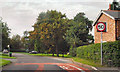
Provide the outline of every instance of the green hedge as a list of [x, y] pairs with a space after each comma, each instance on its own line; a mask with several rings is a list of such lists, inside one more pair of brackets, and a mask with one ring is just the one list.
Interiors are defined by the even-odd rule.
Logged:
[[[109, 66], [116, 66], [114, 67], [120, 66], [120, 41], [116, 41], [114, 42], [109, 42], [103, 43], [103, 64]], [[101, 44], [99, 43], [97, 44], [95, 44], [83, 46], [77, 48], [77, 57], [80, 57], [81, 58], [94, 60], [96, 62], [100, 62], [101, 55], [100, 52], [101, 48], [100, 50]]]

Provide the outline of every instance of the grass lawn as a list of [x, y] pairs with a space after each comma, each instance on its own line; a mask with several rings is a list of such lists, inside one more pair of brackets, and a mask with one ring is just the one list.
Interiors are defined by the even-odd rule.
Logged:
[[[52, 54], [41, 54], [43, 53], [34, 54], [24, 53], [24, 54], [36, 56], [52, 56]], [[63, 55], [65, 56], [63, 57], [70, 58], [70, 56], [66, 54]], [[59, 58], [60, 57], [64, 56], [61, 54], [59, 54]], [[57, 57], [57, 54], [54, 54], [54, 57]]]
[[11, 63], [12, 62], [7, 60], [1, 59], [0, 59], [0, 67]]
[[[40, 53], [36, 54], [32, 54], [24, 52], [13, 52], [16, 53], [20, 53], [28, 55], [39, 56], [51, 56], [52, 58], [52, 54], [44, 54]], [[71, 56], [66, 54], [64, 54], [65, 59], [66, 58], [71, 58]], [[62, 57], [63, 55], [63, 54], [59, 54], [59, 57]], [[54, 57], [57, 57], [57, 54], [54, 54]]]
[[77, 62], [81, 63], [92, 66], [97, 67], [104, 67], [100, 65], [100, 62], [96, 62], [95, 64], [95, 62], [91, 60], [87, 60], [76, 57], [72, 57], [73, 60]]
[[16, 59], [16, 57], [9, 57], [8, 54], [0, 54], [0, 58], [5, 58]]

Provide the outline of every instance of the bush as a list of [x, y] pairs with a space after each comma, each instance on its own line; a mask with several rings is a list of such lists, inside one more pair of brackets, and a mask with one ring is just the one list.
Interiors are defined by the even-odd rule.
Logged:
[[[109, 66], [113, 66], [117, 67], [120, 66], [120, 41], [114, 41], [116, 42], [111, 42], [103, 43], [103, 64]], [[101, 56], [101, 52], [99, 51], [101, 51], [100, 47], [101, 47], [100, 43], [96, 44], [95, 44], [83, 46], [77, 48], [77, 56], [81, 58], [95, 60], [93, 61], [98, 62], [99, 61], [100, 63]]]
[[75, 48], [71, 47], [69, 53], [70, 51], [70, 55], [74, 57], [76, 56], [76, 54], [77, 48]]

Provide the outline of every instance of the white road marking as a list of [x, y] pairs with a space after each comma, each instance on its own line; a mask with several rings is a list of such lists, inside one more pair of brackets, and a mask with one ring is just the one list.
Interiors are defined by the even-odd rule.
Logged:
[[68, 62], [70, 60], [67, 60], [59, 58], [53, 58], [51, 59], [56, 59], [56, 60]]
[[77, 69], [81, 71], [82, 72], [86, 72], [81, 69], [75, 66], [67, 64], [68, 65]]
[[59, 66], [63, 69], [68, 69], [70, 68], [63, 66]]

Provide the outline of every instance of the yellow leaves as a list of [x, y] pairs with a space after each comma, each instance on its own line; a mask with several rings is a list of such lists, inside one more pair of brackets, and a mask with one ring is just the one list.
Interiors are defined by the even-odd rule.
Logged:
[[32, 34], [34, 35], [38, 33], [36, 32], [35, 30]]
[[50, 52], [52, 49], [53, 48], [49, 48], [48, 52]]
[[54, 47], [56, 45], [51, 45]]
[[50, 27], [52, 25], [49, 24], [46, 26]]
[[44, 35], [41, 35], [40, 39], [44, 39], [45, 38]]
[[58, 29], [60, 26], [60, 24], [58, 24], [57, 27]]
[[38, 33], [42, 35], [43, 33], [43, 31], [40, 31], [42, 32]]
[[47, 38], [50, 38], [48, 35]]

